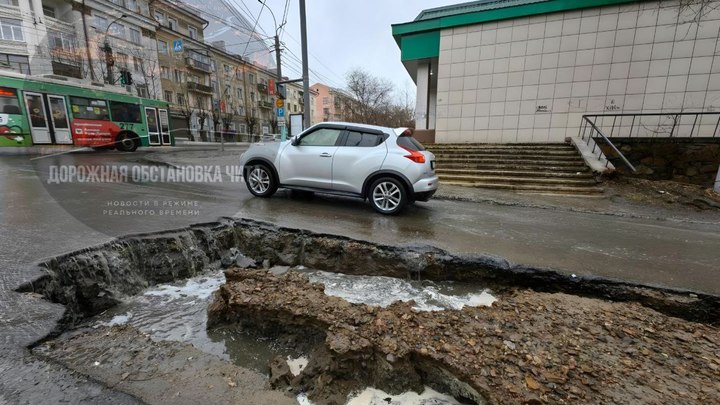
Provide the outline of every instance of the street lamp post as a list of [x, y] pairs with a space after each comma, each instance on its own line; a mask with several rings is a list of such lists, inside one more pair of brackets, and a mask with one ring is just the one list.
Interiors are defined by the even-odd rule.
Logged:
[[122, 15], [111, 22], [106, 28], [104, 36], [103, 47], [102, 49], [105, 53], [105, 57], [107, 72], [107, 77], [106, 79], [109, 84], [114, 84], [114, 79], [112, 69], [114, 65], [114, 61], [111, 48], [107, 38], [108, 37], [109, 29], [111, 26], [121, 19], [128, 17], [126, 14], [122, 14]]

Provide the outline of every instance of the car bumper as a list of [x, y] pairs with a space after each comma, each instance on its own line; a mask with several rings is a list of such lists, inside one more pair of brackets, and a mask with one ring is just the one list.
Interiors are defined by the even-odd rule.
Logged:
[[426, 201], [430, 199], [435, 193], [437, 191], [439, 180], [437, 176], [433, 176], [431, 177], [425, 178], [418, 181], [413, 184], [413, 200], [418, 201]]

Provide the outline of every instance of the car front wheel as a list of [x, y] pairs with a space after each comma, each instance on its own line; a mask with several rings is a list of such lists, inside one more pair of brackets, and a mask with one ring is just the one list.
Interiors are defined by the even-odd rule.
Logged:
[[248, 190], [254, 195], [258, 197], [270, 197], [277, 191], [278, 186], [270, 169], [265, 165], [260, 164], [251, 166], [247, 169], [245, 179]]
[[407, 197], [406, 192], [402, 184], [396, 179], [388, 177], [384, 177], [379, 179], [372, 183], [369, 196], [370, 202], [374, 209], [381, 214], [392, 215], [397, 214], [407, 204]]

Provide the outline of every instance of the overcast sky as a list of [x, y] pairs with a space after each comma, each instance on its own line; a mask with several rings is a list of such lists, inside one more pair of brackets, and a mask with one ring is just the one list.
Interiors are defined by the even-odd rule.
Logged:
[[[391, 24], [411, 21], [424, 9], [463, 2], [460, 0], [370, 0], [356, 1], [322, 0], [306, 0], [310, 58], [311, 84], [317, 81], [344, 88], [345, 73], [356, 67], [360, 67], [375, 75], [389, 79], [401, 90], [407, 87], [413, 95], [416, 87], [400, 60], [400, 51], [391, 34]], [[301, 65], [294, 55], [301, 57], [299, 10], [299, 0], [290, 0], [286, 29], [281, 38], [288, 51], [283, 54], [283, 76], [301, 78]], [[270, 36], [275, 33], [273, 18], [265, 8], [260, 16], [258, 27]], [[266, 0], [266, 4], [272, 11], [280, 25], [286, 1], [282, 0]], [[256, 18], [263, 7], [258, 0], [245, 0], [245, 4]], [[242, 0], [235, 0], [236, 5]]]

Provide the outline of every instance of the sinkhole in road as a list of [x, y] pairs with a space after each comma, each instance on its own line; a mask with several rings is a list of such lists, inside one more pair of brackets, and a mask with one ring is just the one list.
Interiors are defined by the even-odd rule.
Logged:
[[[193, 225], [182, 229], [122, 237], [103, 244], [55, 257], [40, 263], [45, 275], [20, 287], [17, 291], [38, 293], [66, 307], [65, 314], [47, 341], [74, 327], [129, 325], [162, 340], [188, 342], [210, 353], [250, 368], [267, 370], [270, 361], [270, 380], [273, 385], [299, 394], [306, 393], [317, 403], [332, 403], [367, 386], [382, 391], [361, 393], [362, 399], [387, 392], [397, 395], [410, 389], [420, 393], [425, 386], [468, 403], [483, 403], [491, 394], [485, 385], [468, 382], [472, 375], [457, 369], [453, 346], [444, 341], [455, 337], [437, 317], [416, 314], [449, 311], [454, 315], [446, 316], [460, 332], [471, 317], [458, 309], [466, 305], [487, 304], [524, 289], [640, 303], [665, 314], [708, 323], [717, 322], [719, 303], [714, 297], [597, 278], [578, 277], [552, 270], [512, 264], [494, 255], [459, 255], [429, 246], [390, 246], [338, 236], [280, 227], [247, 219], [223, 218], [217, 222]], [[262, 267], [285, 266], [278, 271], [250, 270], [230, 272], [227, 284], [218, 268], [221, 261], [233, 250], [255, 260]], [[439, 338], [429, 341], [416, 340], [412, 348], [385, 336], [399, 331], [391, 326], [413, 324], [418, 331], [433, 330]], [[463, 350], [477, 354], [481, 347], [478, 338], [465, 336]], [[317, 292], [312, 281], [322, 282], [322, 296], [316, 295], [297, 313], [295, 304]], [[372, 327], [374, 332], [358, 340], [351, 337], [364, 327]], [[499, 341], [503, 348], [514, 350], [515, 340]], [[371, 295], [364, 298], [358, 293], [370, 286], [376, 287]], [[423, 334], [412, 331], [406, 338], [422, 339]], [[299, 376], [292, 372], [308, 359]], [[389, 307], [376, 310], [363, 303]], [[414, 303], [389, 303], [413, 298]], [[348, 313], [355, 315], [335, 324]], [[249, 294], [244, 288], [255, 285]]]

